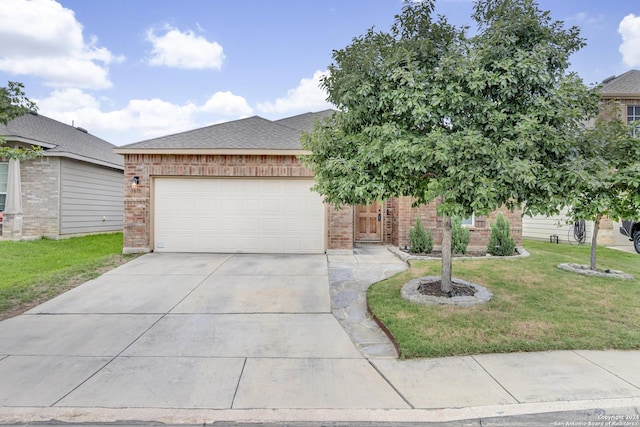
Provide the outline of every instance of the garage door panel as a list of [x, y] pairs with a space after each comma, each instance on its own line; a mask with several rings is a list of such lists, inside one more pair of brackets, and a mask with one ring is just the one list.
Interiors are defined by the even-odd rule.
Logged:
[[263, 221], [262, 226], [264, 231], [268, 233], [274, 233], [280, 232], [282, 227], [280, 226], [282, 225], [280, 220], [275, 218], [265, 218]]
[[221, 198], [212, 202], [215, 207], [216, 213], [221, 216], [234, 216], [234, 214], [238, 212], [239, 209], [241, 209], [241, 205], [240, 201], [228, 198], [228, 197]]
[[156, 178], [155, 183], [154, 208], [155, 251], [175, 252], [319, 253], [324, 252], [325, 221], [324, 214], [325, 209], [320, 196], [310, 191], [312, 180], [290, 179], [214, 179]]
[[237, 231], [237, 219], [232, 217], [226, 217], [213, 214], [211, 219], [202, 220], [200, 221], [202, 229], [207, 231], [212, 230], [215, 232], [219, 232], [220, 229], [232, 231]]
[[203, 198], [198, 201], [199, 207], [200, 210], [207, 211], [216, 212], [220, 210], [224, 205], [224, 203], [220, 203], [220, 201], [218, 200], [206, 198]]
[[[194, 195], [189, 194], [167, 193], [165, 199], [159, 200], [156, 203], [156, 208], [166, 213], [166, 216], [170, 216], [175, 212], [188, 213], [193, 211], [198, 208], [197, 198], [196, 200]], [[181, 200], [179, 204], [174, 201]]]
[[295, 233], [304, 231], [305, 229], [304, 224], [304, 220], [301, 218], [293, 219], [295, 218], [289, 218], [284, 220], [285, 229], [285, 233], [295, 232]]
[[249, 233], [258, 235], [264, 231], [261, 222], [260, 218], [243, 218], [242, 223], [241, 233]]
[[262, 205], [260, 200], [254, 199], [245, 199], [247, 200], [243, 200], [241, 209], [242, 208], [245, 214], [259, 214], [262, 210]]
[[[270, 198], [268, 199], [264, 199], [262, 202], [262, 211], [266, 213], [277, 213], [281, 211], [281, 202], [276, 198]], [[268, 197], [272, 197], [274, 196], [270, 196]]]

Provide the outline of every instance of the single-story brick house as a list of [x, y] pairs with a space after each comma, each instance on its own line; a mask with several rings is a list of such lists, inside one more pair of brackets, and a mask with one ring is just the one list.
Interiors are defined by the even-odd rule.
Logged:
[[[350, 206], [337, 211], [309, 188], [314, 184], [312, 171], [303, 165], [298, 156], [304, 153], [300, 143], [301, 131], [312, 131], [315, 121], [335, 112], [329, 110], [272, 121], [256, 116], [144, 141], [117, 148], [114, 152], [124, 155], [125, 203], [124, 252], [168, 251], [172, 252], [287, 253], [322, 253], [328, 250], [351, 250], [357, 242], [389, 243], [401, 247], [409, 244], [409, 229], [419, 214], [426, 228], [432, 229], [437, 245], [441, 239], [440, 222], [435, 212], [435, 203], [413, 209], [411, 198], [402, 197], [366, 206]], [[471, 246], [486, 246], [493, 216], [470, 218]], [[521, 244], [521, 214], [507, 213], [515, 239]]]
[[19, 161], [0, 158], [0, 214], [1, 220], [0, 237], [7, 239], [31, 238], [40, 237], [59, 238], [96, 233], [122, 231], [123, 225], [123, 157], [114, 153], [114, 145], [88, 133], [85, 129], [74, 127], [46, 117], [35, 112], [13, 119], [6, 125], [0, 124], [0, 134], [8, 146], [17, 147], [40, 146], [43, 150], [43, 157]]

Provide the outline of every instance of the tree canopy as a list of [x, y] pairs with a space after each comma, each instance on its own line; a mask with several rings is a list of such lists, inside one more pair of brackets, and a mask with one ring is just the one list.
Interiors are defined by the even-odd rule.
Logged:
[[[475, 35], [469, 37], [468, 28], [455, 28], [443, 17], [433, 18], [434, 1], [406, 2], [389, 32], [370, 31], [353, 39], [351, 45], [333, 52], [333, 61], [322, 83], [329, 99], [340, 111], [303, 138], [303, 146], [312, 152], [306, 159], [316, 176], [315, 190], [336, 206], [362, 204], [397, 196], [412, 196], [419, 204], [442, 198], [437, 208], [440, 215], [468, 217], [474, 212], [481, 215], [505, 205], [511, 208], [523, 206], [528, 213], [551, 213], [557, 211], [568, 185], [566, 159], [572, 154], [571, 137], [584, 118], [597, 113], [598, 97], [575, 73], [568, 72], [570, 55], [585, 45], [576, 27], [565, 29], [563, 23], [555, 21], [532, 0], [479, 0], [474, 7]], [[446, 232], [443, 238], [443, 253], [450, 248], [445, 248]], [[445, 232], [450, 221], [445, 220]]]
[[565, 30], [559, 22], [551, 22], [547, 12], [541, 12], [532, 0], [487, 0], [476, 3], [474, 17], [480, 31], [475, 37], [467, 37], [466, 29], [452, 27], [443, 16], [433, 21], [433, 1], [407, 3], [389, 33], [370, 30], [364, 36], [356, 37], [350, 46], [334, 52], [334, 61], [322, 83], [330, 100], [341, 111], [305, 138], [303, 145], [313, 153], [307, 158], [317, 177], [316, 189], [330, 202], [337, 204], [358, 204], [399, 195], [413, 196], [422, 204], [440, 196], [447, 196], [439, 208], [442, 214], [469, 217], [473, 212], [486, 213], [504, 204], [515, 206], [527, 200], [527, 209], [536, 212], [548, 211], [549, 199], [558, 195], [557, 184], [563, 172], [559, 168], [572, 149], [565, 141], [586, 116], [596, 114], [598, 98], [575, 73], [567, 73], [569, 56], [583, 45], [576, 28]]
[[576, 134], [575, 155], [571, 160], [574, 168], [574, 190], [567, 201], [570, 206], [569, 215], [576, 220], [582, 219], [594, 221], [594, 226], [591, 247], [590, 269], [596, 270], [596, 258], [597, 238], [601, 219], [607, 216], [613, 219], [636, 219], [640, 212], [640, 138], [633, 136], [628, 125], [621, 118], [609, 113], [597, 119], [593, 127], [586, 128]]
[[[16, 118], [28, 113], [31, 110], [36, 110], [36, 105], [25, 96], [23, 83], [10, 81], [6, 87], [0, 87], [0, 123], [5, 125]], [[0, 158], [26, 159], [41, 155], [42, 151], [40, 147], [20, 148], [9, 147], [5, 145], [6, 141], [0, 136]]]

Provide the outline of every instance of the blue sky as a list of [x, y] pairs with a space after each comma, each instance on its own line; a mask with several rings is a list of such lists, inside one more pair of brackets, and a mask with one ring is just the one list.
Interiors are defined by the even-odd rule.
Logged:
[[[0, 0], [0, 85], [9, 80], [25, 82], [27, 95], [38, 104], [40, 113], [69, 124], [73, 123], [110, 142], [119, 145], [253, 115], [274, 119], [330, 108], [317, 84], [319, 78], [331, 62], [332, 50], [342, 48], [371, 27], [387, 31], [403, 5], [401, 0], [37, 0]], [[540, 8], [551, 11], [552, 19], [580, 27], [588, 46], [572, 57], [572, 67], [589, 85], [640, 66], [640, 0], [539, 0]], [[472, 0], [436, 0], [436, 11], [457, 25], [471, 24]]]

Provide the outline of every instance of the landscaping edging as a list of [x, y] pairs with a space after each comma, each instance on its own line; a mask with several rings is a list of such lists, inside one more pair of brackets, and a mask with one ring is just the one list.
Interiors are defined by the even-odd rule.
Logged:
[[634, 276], [623, 272], [619, 270], [604, 270], [606, 271], [598, 270], [590, 270], [588, 266], [579, 264], [569, 263], [563, 263], [556, 266], [560, 269], [571, 272], [585, 275], [590, 276], [600, 277], [613, 278], [624, 280], [634, 280]]
[[401, 290], [401, 294], [403, 298], [411, 302], [424, 305], [451, 305], [467, 307], [483, 304], [491, 300], [494, 294], [486, 288], [477, 284], [454, 278], [452, 280], [453, 283], [474, 288], [476, 291], [475, 295], [471, 296], [437, 297], [423, 294], [418, 291], [418, 287], [421, 281], [427, 280], [435, 280], [440, 278], [435, 276], [426, 276], [414, 279], [406, 283]]
[[[528, 251], [522, 247], [517, 247], [515, 250], [519, 255], [505, 256], [495, 256], [488, 254], [485, 256], [474, 257], [464, 256], [455, 256], [453, 260], [471, 260], [494, 259], [512, 259], [516, 258], [527, 257], [530, 255]], [[417, 255], [405, 252], [394, 246], [387, 246], [388, 250], [404, 261], [413, 260], [440, 260], [441, 257], [426, 255]]]

